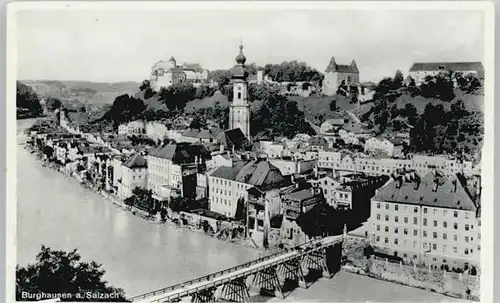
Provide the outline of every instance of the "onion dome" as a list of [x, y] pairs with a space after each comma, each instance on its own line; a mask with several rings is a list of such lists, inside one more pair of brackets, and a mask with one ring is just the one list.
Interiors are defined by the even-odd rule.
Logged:
[[240, 53], [236, 56], [236, 62], [241, 65], [245, 64], [246, 60], [246, 57], [244, 55], [242, 49], [243, 51], [243, 46], [244, 45], [240, 44], [239, 49], [240, 49]]

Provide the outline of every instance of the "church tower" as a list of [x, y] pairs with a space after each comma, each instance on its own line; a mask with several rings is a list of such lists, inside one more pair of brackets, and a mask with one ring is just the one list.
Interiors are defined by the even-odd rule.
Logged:
[[230, 107], [229, 118], [229, 129], [233, 129], [240, 128], [242, 132], [249, 141], [251, 141], [250, 128], [250, 106], [247, 101], [248, 84], [247, 79], [248, 74], [245, 70], [245, 66], [246, 58], [243, 54], [243, 46], [241, 43], [239, 47], [240, 52], [236, 57], [237, 64], [233, 69], [232, 73], [233, 93], [233, 100]]

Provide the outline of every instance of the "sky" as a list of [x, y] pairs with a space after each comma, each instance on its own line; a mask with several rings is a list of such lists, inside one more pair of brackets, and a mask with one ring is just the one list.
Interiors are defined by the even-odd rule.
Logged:
[[348, 64], [354, 59], [358, 65], [361, 81], [377, 81], [387, 76], [393, 76], [398, 68], [406, 75], [413, 62], [470, 61], [482, 61], [484, 56], [484, 36], [483, 15], [482, 11], [380, 10], [285, 10], [256, 9], [248, 10], [224, 9], [200, 10], [142, 10], [136, 11], [116, 10], [23, 10], [16, 13], [17, 38], [18, 80], [81, 80], [101, 82], [138, 81], [149, 78], [151, 68], [154, 63], [174, 56], [179, 64], [184, 62], [197, 63], [210, 70], [231, 68], [241, 40], [248, 63], [254, 62], [259, 65], [294, 60], [307, 63], [323, 73], [333, 55], [338, 64]]

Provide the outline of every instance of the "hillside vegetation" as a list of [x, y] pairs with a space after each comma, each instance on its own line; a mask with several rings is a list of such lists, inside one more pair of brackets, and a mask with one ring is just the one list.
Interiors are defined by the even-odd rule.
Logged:
[[[380, 134], [398, 132], [403, 128], [410, 129], [410, 144], [409, 149], [413, 152], [461, 154], [473, 155], [476, 160], [480, 158], [484, 132], [484, 119], [483, 115], [484, 97], [481, 81], [472, 76], [463, 77], [460, 73], [454, 73], [450, 71], [438, 75], [434, 77], [427, 77], [422, 85], [417, 87], [412, 79], [406, 85], [402, 80], [402, 76], [382, 80], [375, 88], [374, 100], [370, 107], [363, 108], [364, 112], [360, 116], [361, 120], [367, 123]], [[454, 86], [454, 81], [459, 85]]]

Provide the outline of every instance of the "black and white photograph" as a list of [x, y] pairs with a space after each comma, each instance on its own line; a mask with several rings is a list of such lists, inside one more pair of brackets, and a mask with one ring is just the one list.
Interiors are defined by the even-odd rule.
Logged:
[[208, 2], [12, 2], [7, 8], [7, 147], [7, 264], [8, 302], [323, 302], [492, 302], [488, 283], [492, 283], [493, 165], [493, 11], [489, 2]]

